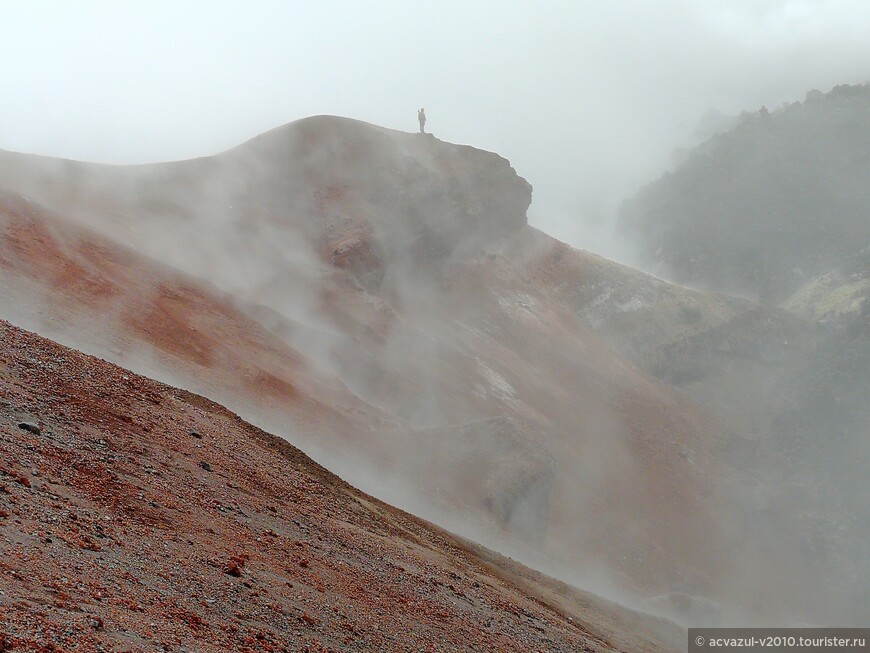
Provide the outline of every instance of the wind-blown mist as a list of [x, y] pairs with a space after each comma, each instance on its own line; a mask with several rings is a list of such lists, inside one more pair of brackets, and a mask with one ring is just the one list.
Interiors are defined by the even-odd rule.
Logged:
[[[691, 384], [702, 402], [714, 396], [737, 412], [729, 386], [742, 387], [782, 357], [782, 342], [811, 342], [813, 335], [800, 320], [746, 300], [686, 290], [571, 248], [524, 224], [531, 187], [498, 155], [343, 119], [319, 117], [288, 125], [216, 157], [175, 164], [114, 168], [6, 154], [0, 162], [11, 193], [3, 202], [4, 308], [48, 335], [207, 395], [296, 444], [365, 489], [545, 567], [561, 576], [690, 623], [737, 620], [857, 618], [853, 609], [816, 601], [808, 591], [823, 570], [808, 566], [797, 505], [776, 498], [778, 488], [747, 478], [746, 458], [757, 444], [749, 427], [717, 417], [669, 386]], [[775, 547], [768, 537], [771, 514], [778, 515]], [[101, 330], [87, 327], [92, 315], [100, 315]]]
[[[613, 576], [612, 584], [648, 593], [666, 592], [675, 582], [688, 593], [708, 592], [716, 583], [705, 569], [713, 552], [726, 550], [710, 517], [720, 498], [698, 468], [678, 453], [693, 440], [716, 432], [703, 413], [632, 370], [535, 279], [550, 272], [566, 251], [556, 242], [524, 225], [531, 187], [498, 155], [342, 119], [320, 117], [289, 125], [215, 158], [171, 165], [112, 169], [7, 155], [8, 181], [27, 198], [5, 204], [6, 303], [42, 322], [40, 330], [75, 343], [76, 315], [100, 314], [105, 329], [78, 338], [82, 347], [206, 394], [311, 451], [370, 490], [389, 492], [387, 498], [492, 532], [578, 567], [572, 574]], [[19, 290], [24, 283], [39, 285], [43, 305], [62, 307], [45, 314]], [[115, 241], [149, 255], [150, 260], [116, 245]], [[638, 537], [621, 538], [629, 527]]]
[[[870, 224], [866, 180], [870, 174], [866, 155], [870, 121], [870, 87], [841, 85], [826, 94], [811, 90], [803, 101], [772, 110], [743, 114], [726, 131], [690, 151], [674, 171], [651, 184], [624, 206], [621, 229], [636, 245], [643, 260], [669, 278], [697, 286], [756, 297], [791, 314], [805, 336], [783, 332], [776, 341], [753, 340], [739, 347], [762, 361], [748, 387], [746, 373], [739, 375], [741, 391], [734, 385], [727, 400], [720, 374], [718, 393], [710, 394], [710, 370], [695, 370], [693, 378], [675, 379], [693, 393], [702, 388], [709, 400], [741, 407], [730, 419], [754, 435], [753, 465], [772, 491], [781, 494], [776, 503], [792, 502], [802, 513], [803, 545], [834, 589], [829, 600], [833, 605], [865, 604], [870, 577], [866, 562], [868, 492], [865, 478], [870, 422], [866, 398], [870, 392], [870, 342], [867, 329], [870, 306]], [[731, 352], [737, 348], [731, 339], [715, 344]]]
[[534, 3], [511, 0], [494, 7], [483, 1], [420, 7], [392, 1], [375, 3], [204, 2], [93, 3], [74, 7], [34, 1], [4, 8], [0, 28], [0, 72], [4, 101], [0, 107], [0, 148], [105, 163], [137, 163], [193, 158], [223, 150], [277, 125], [323, 113], [349, 116], [398, 129], [416, 131], [415, 109], [427, 107], [430, 131], [444, 139], [505, 153], [536, 186], [536, 201], [530, 213], [531, 224], [575, 246], [627, 261], [631, 255], [612, 230], [617, 204], [669, 165], [674, 148], [693, 145], [696, 121], [712, 107], [728, 115], [798, 100], [812, 87], [825, 91], [837, 84], [868, 80], [870, 10], [859, 0], [734, 0], [723, 3], [642, 0], [631, 5], [569, 1]]

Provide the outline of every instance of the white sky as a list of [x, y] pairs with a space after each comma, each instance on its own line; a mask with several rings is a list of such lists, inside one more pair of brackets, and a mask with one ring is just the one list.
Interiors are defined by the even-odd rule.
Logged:
[[313, 114], [339, 114], [409, 131], [416, 129], [416, 108], [426, 106], [430, 130], [441, 138], [500, 152], [535, 186], [531, 223], [577, 246], [619, 256], [603, 230], [617, 201], [661, 170], [705, 110], [711, 107], [730, 113], [801, 99], [808, 89], [870, 81], [870, 3], [865, 0], [572, 0], [306, 1], [0, 1], [0, 148], [103, 162], [139, 162], [185, 158], [219, 152], [275, 126]]

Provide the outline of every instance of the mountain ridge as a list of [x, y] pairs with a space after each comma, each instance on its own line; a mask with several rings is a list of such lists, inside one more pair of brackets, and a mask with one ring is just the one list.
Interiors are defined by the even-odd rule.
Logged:
[[[478, 528], [474, 538], [528, 547], [558, 562], [566, 577], [603, 575], [612, 584], [642, 597], [675, 594], [726, 603], [743, 601], [752, 580], [732, 573], [748, 549], [767, 560], [747, 533], [758, 528], [755, 504], [733, 500], [742, 477], [721, 450], [752, 448], [715, 412], [670, 383], [673, 370], [654, 368], [674, 348], [687, 352], [680, 365], [714, 378], [742, 356], [741, 343], [759, 334], [779, 339], [782, 317], [751, 302], [696, 294], [619, 267], [550, 239], [526, 224], [531, 188], [500, 156], [418, 135], [378, 130], [347, 119], [338, 122], [353, 138], [328, 134], [336, 119], [320, 118], [286, 127], [210, 159], [128, 171], [0, 156], [0, 173], [34, 213], [27, 247], [11, 246], [21, 223], [11, 206], [0, 206], [3, 308], [28, 317], [44, 334], [203, 394], [310, 452], [351, 481], [402, 506]], [[786, 543], [776, 549], [782, 573], [746, 604], [760, 608], [783, 595], [800, 603], [802, 579], [789, 578], [785, 568], [801, 554]], [[79, 279], [103, 282], [107, 261], [121, 261], [128, 289], [106, 305], [96, 303]], [[616, 326], [627, 317], [659, 339], [642, 347]], [[733, 350], [706, 360], [709, 333], [734, 343]], [[97, 314], [120, 343], [81, 330]], [[43, 224], [64, 257], [43, 258]], [[42, 319], [61, 302], [71, 318], [67, 325]], [[571, 290], [613, 279], [611, 295]], [[103, 245], [82, 251], [77, 229]], [[462, 451], [479, 462], [463, 466]], [[256, 362], [263, 375], [245, 373]]]

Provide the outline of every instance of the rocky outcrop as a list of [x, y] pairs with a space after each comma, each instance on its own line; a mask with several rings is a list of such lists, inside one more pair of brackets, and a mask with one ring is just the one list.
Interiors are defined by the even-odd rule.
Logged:
[[347, 271], [360, 286], [368, 291], [373, 292], [379, 287], [385, 273], [385, 265], [382, 252], [371, 225], [368, 221], [345, 218], [331, 220], [326, 223], [321, 240], [320, 254], [323, 260], [339, 269]]
[[250, 183], [272, 183], [271, 196], [280, 191], [288, 212], [308, 212], [313, 207], [319, 216], [361, 217], [370, 222], [388, 254], [442, 256], [471, 241], [487, 242], [503, 236], [526, 224], [526, 212], [531, 202], [531, 186], [515, 172], [508, 161], [491, 152], [441, 141], [429, 134], [407, 134], [344, 118], [321, 116], [301, 120], [262, 135], [217, 158], [239, 161], [251, 157], [268, 167], [260, 177], [255, 173]]
[[[196, 160], [137, 166], [108, 166], [45, 158], [0, 151], [0, 187], [95, 229], [155, 259], [212, 281], [224, 277], [235, 292], [264, 291], [259, 274], [240, 279], [233, 268], [255, 269], [265, 257], [272, 259], [273, 281], [286, 293], [285, 278], [299, 275], [300, 260], [315, 250], [324, 263], [349, 272], [356, 282], [373, 291], [389, 267], [399, 275], [428, 273], [452, 261], [470, 256], [526, 225], [532, 188], [503, 157], [476, 148], [444, 142], [432, 136], [400, 132], [345, 118], [320, 116], [300, 120], [265, 133], [227, 152]], [[215, 248], [232, 251], [233, 267], [215, 265]], [[186, 240], [183, 250], [178, 239], [166, 238], [167, 233], [183, 233]], [[274, 251], [283, 250], [283, 260], [276, 259]]]
[[493, 153], [441, 141], [430, 135], [407, 134], [343, 118], [320, 116], [301, 120], [260, 136], [217, 158], [232, 162], [258, 161], [247, 184], [261, 202], [264, 196], [277, 205], [270, 218], [290, 222], [304, 221], [304, 229], [321, 232], [342, 221], [355, 225], [369, 225], [378, 244], [388, 258], [419, 265], [421, 261], [441, 261], [453, 255], [467, 255], [527, 224], [526, 213], [531, 201], [531, 186], [514, 171], [507, 160]]

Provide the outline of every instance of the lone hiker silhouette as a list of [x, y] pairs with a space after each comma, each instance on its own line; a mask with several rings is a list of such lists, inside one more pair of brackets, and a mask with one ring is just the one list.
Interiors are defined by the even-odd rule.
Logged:
[[421, 107], [418, 112], [418, 117], [419, 127], [420, 133], [425, 133], [425, 128], [426, 118], [425, 109]]

